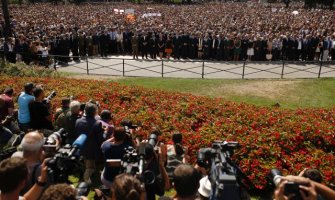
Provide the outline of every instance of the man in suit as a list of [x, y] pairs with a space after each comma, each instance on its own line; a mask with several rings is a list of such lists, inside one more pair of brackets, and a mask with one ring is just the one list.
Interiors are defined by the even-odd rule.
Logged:
[[79, 49], [78, 45], [79, 47], [78, 40], [78, 36], [76, 32], [73, 32], [73, 33], [70, 38], [70, 46], [73, 58], [73, 59], [75, 62], [79, 62], [79, 56], [78, 47]]
[[172, 40], [173, 45], [173, 49], [174, 59], [178, 59], [179, 61], [180, 57], [181, 41], [182, 43], [181, 38], [178, 34], [175, 34]]
[[331, 60], [334, 61], [335, 61], [335, 34], [333, 34], [332, 37], [331, 43], [332, 41], [331, 48]]
[[152, 34], [149, 40], [149, 44], [148, 47], [149, 45], [150, 55], [151, 59], [156, 59], [158, 52], [158, 42], [155, 36], [155, 34]]
[[99, 36], [100, 49], [100, 53], [101, 57], [107, 57], [108, 50], [109, 34], [108, 36], [107, 32], [103, 31]]
[[139, 49], [139, 39], [137, 34], [134, 34], [131, 38], [131, 43], [132, 51], [133, 59], [138, 59]]
[[76, 121], [75, 130], [76, 135], [86, 134], [87, 138], [82, 148], [81, 153], [84, 158], [85, 166], [85, 171], [83, 176], [85, 183], [92, 183], [91, 178], [92, 174], [97, 170], [95, 165], [96, 161], [102, 161], [103, 157], [101, 149], [101, 145], [104, 140], [103, 136], [104, 130], [103, 130], [101, 122], [95, 119], [98, 109], [96, 104], [88, 102], [85, 107], [85, 115], [81, 118]]
[[144, 56], [147, 60], [148, 58], [148, 51], [149, 39], [147, 34], [146, 33], [142, 33], [144, 34], [140, 37], [140, 50], [142, 54], [142, 59], [144, 59]]
[[185, 33], [182, 33], [181, 40], [181, 54], [183, 59], [187, 59], [185, 58], [189, 57], [188, 52], [189, 45], [188, 47], [189, 39], [189, 35]]

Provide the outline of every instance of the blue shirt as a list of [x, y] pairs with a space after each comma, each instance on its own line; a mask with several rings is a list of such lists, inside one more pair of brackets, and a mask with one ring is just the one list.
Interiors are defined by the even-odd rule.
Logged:
[[[102, 151], [104, 155], [104, 158], [105, 160], [110, 159], [123, 159], [125, 153], [126, 153], [125, 149], [129, 146], [128, 145], [122, 144], [113, 144], [109, 142], [104, 142], [102, 145]], [[117, 167], [111, 167], [106, 161], [105, 164], [104, 173], [103, 175], [105, 179], [111, 182], [112, 182], [117, 175], [121, 173], [120, 172], [121, 168]]]
[[30, 123], [30, 119], [29, 104], [30, 102], [35, 100], [35, 97], [24, 92], [22, 92], [19, 97], [18, 100], [18, 104], [19, 108], [18, 113], [18, 117], [19, 123], [23, 124]]

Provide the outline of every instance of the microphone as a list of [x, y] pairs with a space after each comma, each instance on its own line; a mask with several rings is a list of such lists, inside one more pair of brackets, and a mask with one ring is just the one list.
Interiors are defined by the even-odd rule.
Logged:
[[70, 157], [73, 156], [78, 149], [82, 149], [87, 139], [87, 135], [86, 134], [82, 134], [73, 142], [72, 147], [72, 149], [69, 154]]

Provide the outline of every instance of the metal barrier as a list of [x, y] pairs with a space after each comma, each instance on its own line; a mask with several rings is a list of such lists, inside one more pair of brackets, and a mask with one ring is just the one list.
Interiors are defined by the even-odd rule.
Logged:
[[71, 62], [64, 66], [71, 68], [72, 72], [90, 74], [125, 76], [154, 77], [177, 77], [181, 78], [185, 77], [194, 78], [232, 78], [236, 79], [263, 78], [310, 78], [335, 77], [335, 61], [255, 61], [228, 61], [192, 60], [150, 60], [118, 58], [88, 57], [53, 55], [49, 55], [53, 63], [54, 70], [62, 66], [57, 65], [65, 60], [77, 60], [80, 62]]

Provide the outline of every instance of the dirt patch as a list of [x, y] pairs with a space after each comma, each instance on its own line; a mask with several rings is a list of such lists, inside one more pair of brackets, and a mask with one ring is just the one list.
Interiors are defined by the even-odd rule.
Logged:
[[267, 80], [261, 81], [243, 82], [234, 84], [230, 84], [221, 86], [218, 88], [224, 95], [224, 93], [228, 93], [234, 95], [249, 95], [267, 98], [272, 100], [276, 100], [280, 97], [285, 97], [289, 91], [292, 91], [296, 89], [298, 84], [302, 81], [298, 80]]
[[69, 75], [68, 77], [76, 79], [83, 79], [100, 80], [119, 80], [124, 78], [125, 77], [117, 76], [112, 76], [96, 75], [90, 75], [80, 74], [77, 74], [73, 75]]

